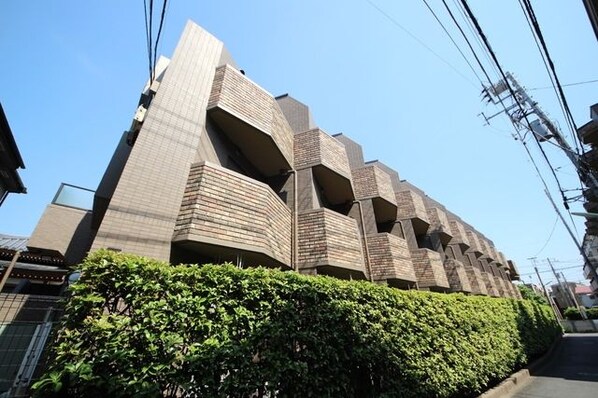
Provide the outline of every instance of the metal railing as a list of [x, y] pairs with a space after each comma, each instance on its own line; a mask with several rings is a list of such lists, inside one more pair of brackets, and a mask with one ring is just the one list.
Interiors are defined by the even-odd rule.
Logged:
[[0, 397], [28, 397], [31, 384], [38, 377], [45, 367], [46, 361], [44, 350], [54, 326], [59, 319], [62, 312], [62, 306], [58, 297], [20, 294], [0, 294]]

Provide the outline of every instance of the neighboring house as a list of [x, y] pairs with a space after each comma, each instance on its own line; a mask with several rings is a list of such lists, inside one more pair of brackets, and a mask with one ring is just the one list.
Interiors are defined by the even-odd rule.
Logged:
[[22, 182], [18, 172], [18, 168], [25, 168], [24, 164], [1, 104], [0, 105], [0, 204], [1, 206], [9, 193], [26, 193], [26, 189]]
[[586, 285], [576, 284], [574, 292], [581, 306], [588, 308], [598, 306], [598, 296], [592, 291], [591, 287]]
[[[399, 288], [511, 297], [521, 297], [510, 281], [517, 278], [516, 267], [480, 232], [379, 161], [364, 161], [361, 146], [344, 135], [330, 135], [317, 127], [307, 106], [287, 95], [274, 97], [240, 71], [222, 42], [189, 21], [171, 60], [160, 58], [156, 70], [156, 80], [145, 85], [130, 129], [124, 133], [95, 193], [63, 184], [54, 201], [47, 207], [27, 245], [30, 251], [58, 256], [68, 264], [77, 264], [89, 250], [102, 248], [133, 253], [176, 263], [232, 262], [240, 266], [262, 265], [312, 274], [322, 274], [348, 279], [367, 279]], [[93, 196], [93, 203], [76, 204], [64, 189]]]
[[[30, 252], [27, 248], [27, 238], [0, 234], [0, 279], [3, 285], [0, 294], [0, 395], [10, 390], [9, 396], [25, 396], [20, 394], [25, 391], [39, 368], [42, 352], [53, 324], [58, 318], [60, 311], [59, 296], [62, 292], [67, 272], [62, 259]], [[11, 263], [13, 267], [9, 275], [5, 274]]]
[[572, 282], [565, 284], [564, 282], [562, 285], [556, 284], [551, 286], [552, 295], [559, 308], [564, 309], [568, 307], [575, 307], [576, 305], [571, 294], [574, 294], [578, 304], [584, 307], [589, 308], [594, 306], [598, 306], [598, 298], [592, 290], [590, 286], [580, 284]]

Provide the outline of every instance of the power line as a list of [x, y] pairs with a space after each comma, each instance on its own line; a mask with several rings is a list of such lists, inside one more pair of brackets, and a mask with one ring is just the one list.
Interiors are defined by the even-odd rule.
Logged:
[[550, 241], [552, 237], [559, 219], [558, 216], [557, 216], [554, 223], [550, 233], [546, 241], [542, 247], [533, 257], [537, 257], [546, 247]]
[[577, 147], [577, 138], [576, 136], [577, 126], [571, 112], [569, 107], [561, 85], [553, 62], [549, 52], [540, 27], [530, 0], [523, 0], [525, 7], [535, 31], [546, 56], [546, 59], [552, 72], [564, 107], [567, 115], [572, 125], [574, 132], [573, 136]]
[[455, 41], [442, 22], [426, 0], [423, 1], [427, 8], [432, 14], [445, 33], [449, 38], [470, 68], [478, 80], [483, 86], [482, 80], [473, 67], [459, 46]]
[[448, 66], [456, 73], [469, 83], [476, 88], [478, 87], [468, 78], [456, 68], [427, 45], [420, 39], [408, 30], [403, 26], [394, 18], [380, 7], [370, 0], [366, 0], [368, 4], [374, 8], [380, 13], [384, 16], [394, 25], [400, 29], [421, 45], [423, 47], [440, 60]]
[[444, 6], [447, 11], [453, 22], [457, 27], [467, 44], [478, 64], [478, 65], [484, 74], [489, 84], [491, 84], [492, 80], [489, 76], [483, 65], [477, 55], [467, 36], [464, 32], [445, 0], [442, 0]]
[[[562, 84], [562, 87], [567, 87], [581, 85], [594, 83], [598, 83], [598, 79], [594, 79], [596, 80], [590, 80], [572, 83], [566, 84]], [[529, 91], [538, 90], [551, 89], [555, 87], [553, 86], [543, 86], [545, 87], [528, 88]]]
[[[569, 128], [573, 128], [570, 122], [567, 118], [567, 115], [561, 99], [558, 92], [554, 78], [551, 72], [547, 62], [545, 54], [543, 52], [537, 37], [534, 31], [530, 17], [527, 12], [522, 0], [519, 0], [518, 2], [523, 13], [539, 53], [545, 68], [548, 75], [557, 98], [557, 100], [565, 118], [569, 124]], [[576, 151], [579, 152], [576, 140], [574, 140], [576, 147]], [[575, 134], [575, 132], [572, 133]]]

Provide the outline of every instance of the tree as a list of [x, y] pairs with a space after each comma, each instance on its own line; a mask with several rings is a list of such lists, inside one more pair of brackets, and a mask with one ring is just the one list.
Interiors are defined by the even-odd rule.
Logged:
[[525, 299], [533, 301], [539, 304], [548, 305], [549, 305], [548, 301], [547, 300], [543, 295], [539, 294], [529, 286], [522, 284], [517, 285], [523, 299]]

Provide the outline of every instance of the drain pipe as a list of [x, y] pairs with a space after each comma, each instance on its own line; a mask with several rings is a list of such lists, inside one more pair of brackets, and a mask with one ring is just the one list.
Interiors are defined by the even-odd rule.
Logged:
[[298, 208], [297, 175], [296, 170], [291, 169], [286, 172], [293, 175], [293, 207], [292, 212], [293, 216], [292, 220], [291, 237], [291, 266], [294, 271], [298, 273], [298, 216], [297, 212]]
[[361, 227], [365, 254], [366, 267], [368, 274], [368, 278], [370, 282], [374, 282], [371, 268], [371, 264], [369, 255], [369, 251], [367, 243], [367, 238], [365, 226], [365, 222], [363, 214], [363, 210], [361, 202], [358, 200], [354, 200], [353, 203], [358, 205], [359, 209], [361, 223]]

